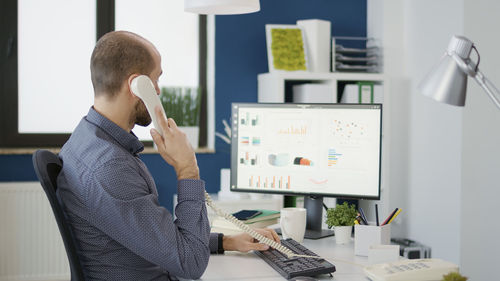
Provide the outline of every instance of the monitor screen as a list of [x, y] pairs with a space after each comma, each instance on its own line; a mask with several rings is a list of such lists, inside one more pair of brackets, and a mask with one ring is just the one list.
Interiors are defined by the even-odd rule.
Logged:
[[333, 197], [379, 199], [380, 193], [382, 104], [302, 104], [282, 103], [278, 104], [256, 103], [232, 103], [231, 191], [287, 194], [296, 195], [313, 195]]

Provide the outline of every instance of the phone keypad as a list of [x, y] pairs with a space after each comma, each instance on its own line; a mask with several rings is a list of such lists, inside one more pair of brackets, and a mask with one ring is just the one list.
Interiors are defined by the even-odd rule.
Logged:
[[429, 268], [430, 267], [426, 264], [422, 262], [410, 262], [410, 263], [399, 265], [391, 265], [386, 267], [385, 269], [387, 274], [393, 274], [412, 270], [416, 270], [425, 268]]

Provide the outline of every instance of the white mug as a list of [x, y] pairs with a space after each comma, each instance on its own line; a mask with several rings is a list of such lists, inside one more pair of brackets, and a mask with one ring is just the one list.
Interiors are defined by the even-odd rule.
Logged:
[[283, 239], [291, 238], [300, 243], [303, 241], [306, 227], [306, 208], [282, 208], [280, 217], [281, 215], [280, 223], [282, 235]]

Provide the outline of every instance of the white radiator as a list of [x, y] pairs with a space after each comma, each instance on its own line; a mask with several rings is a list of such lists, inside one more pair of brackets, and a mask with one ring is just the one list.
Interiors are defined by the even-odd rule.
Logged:
[[47, 198], [39, 182], [6, 182], [0, 184], [0, 281], [9, 280], [70, 280], [70, 272], [67, 258], [61, 236], [58, 229], [56, 221]]

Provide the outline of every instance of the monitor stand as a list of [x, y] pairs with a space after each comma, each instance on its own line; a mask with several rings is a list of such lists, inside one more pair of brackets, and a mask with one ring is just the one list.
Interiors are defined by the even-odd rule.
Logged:
[[[333, 230], [328, 230], [322, 229], [323, 211], [323, 197], [309, 196], [304, 196], [304, 206], [307, 211], [306, 230], [304, 238], [309, 239], [319, 239], [324, 237], [333, 236], [334, 234]], [[281, 234], [281, 229], [277, 229], [278, 234]]]
[[306, 232], [304, 237], [308, 239], [317, 239], [334, 235], [334, 230], [326, 230], [322, 229], [322, 220], [324, 219], [323, 214], [323, 197], [309, 196], [304, 196], [304, 207], [306, 208], [307, 212]]

